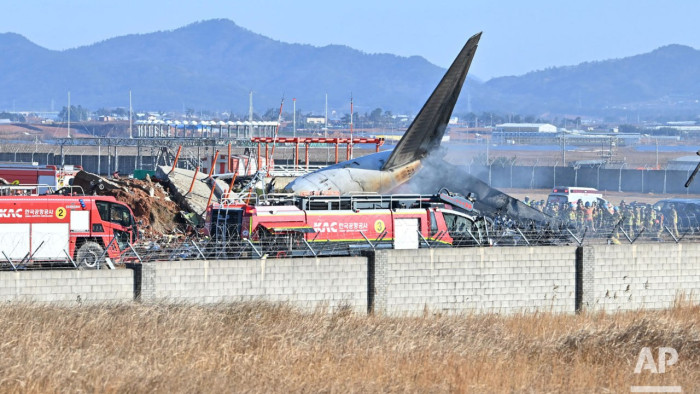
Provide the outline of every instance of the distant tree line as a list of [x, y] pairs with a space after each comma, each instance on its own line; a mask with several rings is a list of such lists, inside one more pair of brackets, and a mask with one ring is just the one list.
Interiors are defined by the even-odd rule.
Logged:
[[[85, 108], [80, 105], [76, 106], [70, 105], [70, 122], [76, 122], [85, 121], [91, 118], [92, 112]], [[63, 107], [59, 113], [58, 118], [61, 122], [67, 122], [69, 114], [68, 107]]]
[[19, 122], [21, 123], [26, 122], [26, 118], [23, 115], [14, 113], [2, 112], [0, 114], [0, 119], [8, 119], [12, 122]]

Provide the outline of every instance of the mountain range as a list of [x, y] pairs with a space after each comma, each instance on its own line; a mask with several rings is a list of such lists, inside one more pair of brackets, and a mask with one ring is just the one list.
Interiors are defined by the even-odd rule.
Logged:
[[[354, 97], [355, 111], [365, 113], [378, 107], [398, 113], [414, 113], [418, 111], [440, 79], [445, 70], [418, 56], [402, 57], [389, 54], [369, 54], [345, 46], [335, 45], [320, 47], [280, 42], [239, 27], [233, 21], [220, 19], [194, 23], [175, 30], [117, 37], [87, 46], [60, 51], [43, 48], [14, 33], [0, 34], [0, 50], [4, 55], [0, 65], [0, 110], [49, 110], [53, 102], [56, 110], [66, 105], [67, 92], [71, 91], [71, 103], [92, 109], [128, 106], [129, 89], [133, 94], [134, 108], [139, 110], [178, 111], [193, 110], [230, 111], [244, 115], [248, 110], [249, 92], [253, 91], [256, 113], [278, 106], [282, 97], [286, 99], [285, 110], [290, 110], [291, 98], [297, 98], [297, 110], [307, 112], [322, 108], [327, 92], [329, 107], [341, 114], [349, 112], [350, 95]], [[539, 115], [544, 114], [611, 115], [647, 113], [680, 113], [697, 114], [700, 107], [700, 51], [685, 46], [669, 45], [648, 53], [631, 57], [535, 71], [521, 76], [494, 78], [485, 82], [470, 77], [455, 113], [488, 111]]]

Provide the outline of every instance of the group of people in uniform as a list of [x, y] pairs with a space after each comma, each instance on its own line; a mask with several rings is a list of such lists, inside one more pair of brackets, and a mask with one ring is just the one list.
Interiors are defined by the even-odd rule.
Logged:
[[589, 231], [608, 234], [612, 243], [619, 243], [620, 232], [623, 231], [631, 240], [643, 233], [647, 236], [660, 237], [666, 227], [677, 238], [679, 237], [678, 226], [678, 213], [675, 206], [671, 205], [668, 210], [662, 211], [659, 206], [655, 208], [650, 204], [646, 204], [634, 202], [628, 205], [623, 199], [617, 207], [609, 202], [599, 199], [593, 202], [585, 202], [580, 199], [576, 202], [566, 202], [560, 203], [552, 201], [545, 202], [544, 200], [534, 201], [525, 196], [524, 203], [546, 214], [560, 219], [571, 224], [581, 230], [585, 228]]

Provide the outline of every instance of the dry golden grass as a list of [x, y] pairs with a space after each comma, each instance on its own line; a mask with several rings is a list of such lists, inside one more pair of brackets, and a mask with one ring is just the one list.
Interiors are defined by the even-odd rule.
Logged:
[[[64, 307], [33, 305], [0, 305], [0, 389], [4, 392], [225, 392], [237, 391], [274, 392], [302, 391], [353, 392], [377, 391], [464, 392], [629, 392], [630, 385], [680, 385], [689, 393], [700, 380], [700, 307], [682, 305], [668, 311], [578, 315], [529, 314], [505, 317], [494, 315], [447, 317], [395, 318], [363, 316], [346, 311], [304, 314], [286, 306], [254, 303], [211, 306], [148, 306], [140, 305]], [[663, 375], [633, 374], [638, 355], [643, 346], [670, 346], [678, 350], [680, 360]]]

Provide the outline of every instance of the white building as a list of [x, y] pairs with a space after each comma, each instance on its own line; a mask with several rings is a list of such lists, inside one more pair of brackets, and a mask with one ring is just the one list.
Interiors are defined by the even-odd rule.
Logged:
[[506, 123], [502, 124], [496, 125], [496, 131], [501, 132], [511, 133], [516, 132], [516, 133], [525, 132], [538, 132], [553, 133], [557, 132], [557, 127], [551, 124], [533, 123]]
[[306, 123], [309, 124], [316, 124], [325, 125], [325, 117], [316, 117], [310, 116], [306, 118]]

